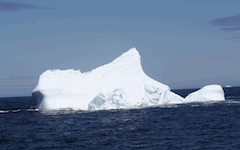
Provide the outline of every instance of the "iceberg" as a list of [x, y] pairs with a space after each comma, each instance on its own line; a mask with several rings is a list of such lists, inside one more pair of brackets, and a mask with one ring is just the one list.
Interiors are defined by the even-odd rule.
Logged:
[[233, 86], [227, 85], [224, 87], [229, 88]]
[[186, 96], [185, 101], [186, 102], [196, 102], [213, 101], [221, 101], [225, 100], [223, 88], [219, 85], [207, 85], [200, 89], [194, 92], [193, 92]]
[[33, 91], [32, 96], [37, 99], [37, 109], [62, 109], [69, 108], [73, 109], [90, 110], [112, 109], [121, 108], [132, 108], [136, 107], [157, 105], [164, 104], [184, 103], [184, 98], [170, 91], [170, 87], [148, 77], [144, 72], [141, 65], [141, 57], [136, 49], [137, 48], [132, 48], [108, 64], [99, 67], [89, 72], [82, 73], [78, 70], [69, 69], [67, 70], [61, 70], [57, 69], [53, 70], [48, 70], [41, 74], [37, 85]]
[[71, 69], [65, 70], [53, 69], [55, 70], [48, 70], [41, 74], [37, 86], [33, 89], [32, 95], [37, 101], [37, 109], [70, 109], [95, 110], [125, 108], [134, 108], [144, 106], [149, 106], [167, 104], [176, 104], [192, 102], [217, 101], [225, 100], [224, 95], [224, 91], [220, 85], [208, 85], [195, 92], [189, 94], [185, 99], [182, 97], [172, 92], [168, 86], [152, 79], [145, 74], [141, 65], [141, 57], [136, 49], [137, 48], [132, 48], [108, 64], [99, 67], [89, 72], [82, 73], [78, 70]]

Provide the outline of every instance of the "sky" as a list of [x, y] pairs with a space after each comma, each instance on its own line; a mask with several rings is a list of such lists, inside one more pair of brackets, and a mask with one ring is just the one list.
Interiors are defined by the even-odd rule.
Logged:
[[38, 82], [38, 77], [45, 71], [49, 69], [79, 69], [83, 72], [91, 71], [92, 69], [110, 62], [134, 46], [138, 50], [141, 56], [141, 61], [144, 72], [150, 77], [175, 89], [200, 88], [209, 84], [240, 86], [240, 5], [240, 0], [125, 0], [40, 0], [36, 1], [28, 0], [0, 0], [0, 97], [15, 96], [30, 96], [34, 88]]

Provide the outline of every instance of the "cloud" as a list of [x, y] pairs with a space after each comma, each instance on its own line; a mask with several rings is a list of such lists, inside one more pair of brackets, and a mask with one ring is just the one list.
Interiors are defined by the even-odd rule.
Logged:
[[0, 78], [0, 81], [6, 81], [19, 80], [29, 80], [34, 79], [32, 80], [37, 79], [39, 78], [36, 76], [11, 76], [8, 78]]
[[33, 79], [38, 79], [38, 77], [34, 76], [10, 76], [10, 79], [16, 80], [20, 80]]
[[5, 11], [3, 12], [12, 11], [17, 11], [29, 9], [52, 9], [54, 8], [42, 7], [38, 6], [29, 4], [18, 3], [6, 2], [0, 2], [0, 11]]
[[[223, 26], [226, 28], [222, 28], [218, 30], [224, 31], [235, 32], [233, 31], [237, 32], [240, 31], [240, 14], [237, 14], [237, 15], [230, 17], [220, 18], [212, 20], [212, 22], [210, 22], [214, 25], [219, 26]], [[230, 40], [235, 39], [235, 40], [237, 39], [238, 41], [239, 37], [228, 37], [230, 38], [226, 38], [226, 40]]]
[[237, 15], [232, 17], [230, 17], [220, 18], [212, 20], [212, 22], [210, 22], [214, 25], [223, 26], [240, 26], [240, 14]]
[[228, 31], [236, 31], [240, 30], [240, 27], [233, 27], [229, 28], [223, 28], [219, 30]]
[[240, 36], [236, 37], [229, 37], [224, 39], [229, 40], [235, 40], [238, 39], [236, 40], [240, 39]]
[[10, 76], [7, 78], [0, 78], [0, 89], [19, 88], [34, 88], [36, 85], [38, 78], [38, 76]]
[[35, 84], [31, 84], [29, 85], [0, 85], [0, 89], [11, 88], [23, 88], [28, 87], [33, 88], [37, 85]]

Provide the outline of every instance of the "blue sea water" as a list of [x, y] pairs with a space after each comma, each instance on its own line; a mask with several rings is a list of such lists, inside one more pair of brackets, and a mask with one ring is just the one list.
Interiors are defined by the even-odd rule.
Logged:
[[[31, 97], [22, 97], [0, 98], [0, 149], [6, 149], [10, 150], [21, 149], [85, 149], [89, 150], [94, 149], [122, 149], [127, 150], [144, 149], [148, 150], [155, 149], [187, 149], [191, 150], [198, 149], [240, 149], [240, 86], [233, 88], [224, 88], [227, 101], [219, 102], [192, 103], [175, 105], [165, 105], [153, 107], [148, 107], [136, 109], [103, 110], [99, 111], [77, 111], [71, 110], [39, 111], [35, 109], [36, 101]], [[196, 90], [194, 89], [189, 90], [175, 90], [173, 91], [185, 97], [189, 92]]]

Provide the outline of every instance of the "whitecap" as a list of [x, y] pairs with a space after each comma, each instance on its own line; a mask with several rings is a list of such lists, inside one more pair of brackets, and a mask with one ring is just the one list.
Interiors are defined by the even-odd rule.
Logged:
[[4, 110], [0, 110], [0, 113], [8, 113], [9, 111]]
[[20, 112], [21, 110], [22, 109], [18, 109], [16, 110], [12, 110], [12, 112]]
[[26, 111], [31, 111], [32, 112], [36, 111], [36, 112], [40, 110], [38, 109], [33, 109], [29, 108], [31, 109], [26, 109]]

